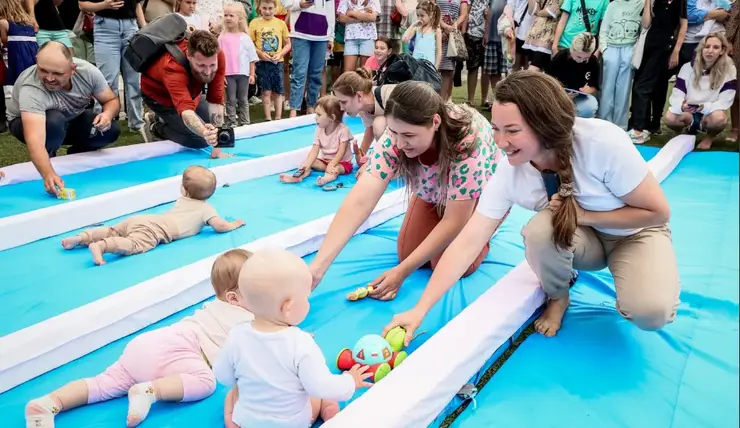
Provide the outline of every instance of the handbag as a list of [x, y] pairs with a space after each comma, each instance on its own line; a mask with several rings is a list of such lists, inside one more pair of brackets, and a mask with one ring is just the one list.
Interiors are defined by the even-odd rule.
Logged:
[[464, 38], [462, 34], [459, 29], [455, 29], [455, 31], [450, 34], [449, 42], [448, 43], [446, 56], [448, 59], [455, 60], [463, 61], [468, 59], [468, 54]]
[[[640, 34], [633, 48], [632, 65], [633, 69], [639, 69], [644, 55], [644, 48], [647, 34], [650, 28], [641, 28]], [[651, 8], [651, 15], [654, 16], [654, 15]], [[654, 4], [654, 0], [652, 3]]]

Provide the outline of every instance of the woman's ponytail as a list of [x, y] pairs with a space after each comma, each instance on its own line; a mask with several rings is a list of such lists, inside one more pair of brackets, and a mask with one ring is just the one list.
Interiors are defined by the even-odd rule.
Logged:
[[571, 247], [573, 243], [573, 238], [577, 225], [577, 213], [576, 204], [573, 194], [573, 172], [571, 159], [572, 157], [572, 146], [560, 146], [556, 152], [559, 174], [561, 183], [557, 193], [562, 199], [562, 206], [554, 212], [552, 219], [552, 223], [554, 231], [553, 236], [553, 242], [562, 249], [567, 249]]

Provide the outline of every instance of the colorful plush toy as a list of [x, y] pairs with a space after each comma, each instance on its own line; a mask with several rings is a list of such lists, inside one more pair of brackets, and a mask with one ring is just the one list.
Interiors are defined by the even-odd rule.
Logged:
[[368, 296], [373, 290], [378, 287], [368, 285], [363, 287], [358, 288], [347, 295], [347, 300], [354, 301], [362, 299]]
[[58, 199], [68, 200], [72, 200], [76, 198], [76, 192], [74, 189], [70, 188], [64, 188], [60, 190], [59, 194]]
[[400, 327], [396, 327], [387, 333], [385, 337], [375, 334], [366, 335], [359, 339], [353, 350], [346, 348], [341, 351], [337, 358], [337, 367], [343, 371], [347, 371], [356, 364], [367, 365], [369, 368], [366, 373], [372, 373], [371, 381], [377, 382], [386, 376], [393, 369], [402, 363], [408, 355], [403, 349], [405, 330]]

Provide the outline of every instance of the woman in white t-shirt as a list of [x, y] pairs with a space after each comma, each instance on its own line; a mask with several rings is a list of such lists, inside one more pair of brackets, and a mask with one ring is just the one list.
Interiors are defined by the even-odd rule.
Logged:
[[[442, 256], [419, 302], [409, 311], [395, 316], [386, 330], [399, 325], [407, 329], [407, 342], [428, 311], [460, 277], [490, 238], [512, 206], [516, 205], [538, 212], [523, 229], [526, 260], [534, 271], [549, 299], [546, 310], [535, 323], [536, 330], [547, 336], [556, 335], [568, 305], [573, 269], [591, 271], [609, 268], [614, 278], [618, 312], [644, 330], [658, 330], [675, 317], [680, 288], [676, 261], [669, 228], [670, 207], [660, 185], [626, 133], [614, 124], [598, 119], [576, 119], [573, 104], [555, 79], [545, 74], [531, 71], [517, 71], [496, 86], [492, 112], [495, 143], [508, 155], [508, 162], [499, 163], [495, 179], [487, 184], [479, 201], [475, 214]], [[556, 171], [561, 184], [549, 204], [542, 172]]]

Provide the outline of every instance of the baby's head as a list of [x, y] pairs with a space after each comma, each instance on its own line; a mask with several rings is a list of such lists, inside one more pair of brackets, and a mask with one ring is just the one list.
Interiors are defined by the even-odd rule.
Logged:
[[239, 275], [239, 290], [247, 305], [247, 309], [251, 311], [256, 317], [278, 325], [294, 326], [300, 324], [307, 316], [309, 309], [309, 303], [308, 299], [311, 292], [312, 278], [311, 272], [305, 262], [299, 257], [285, 250], [266, 250], [254, 253], [244, 264]]
[[339, 101], [334, 95], [325, 95], [318, 100], [315, 110], [317, 124], [319, 128], [325, 128], [334, 123], [341, 123], [343, 120], [343, 112]]
[[183, 174], [182, 185], [182, 190], [183, 195], [193, 199], [205, 201], [212, 196], [215, 191], [217, 182], [215, 174], [208, 169], [200, 166], [189, 166]]
[[232, 249], [220, 255], [213, 264], [211, 274], [211, 281], [217, 298], [226, 302], [246, 309], [246, 306], [239, 290], [239, 275], [242, 267], [247, 260], [254, 254], [242, 249]]

